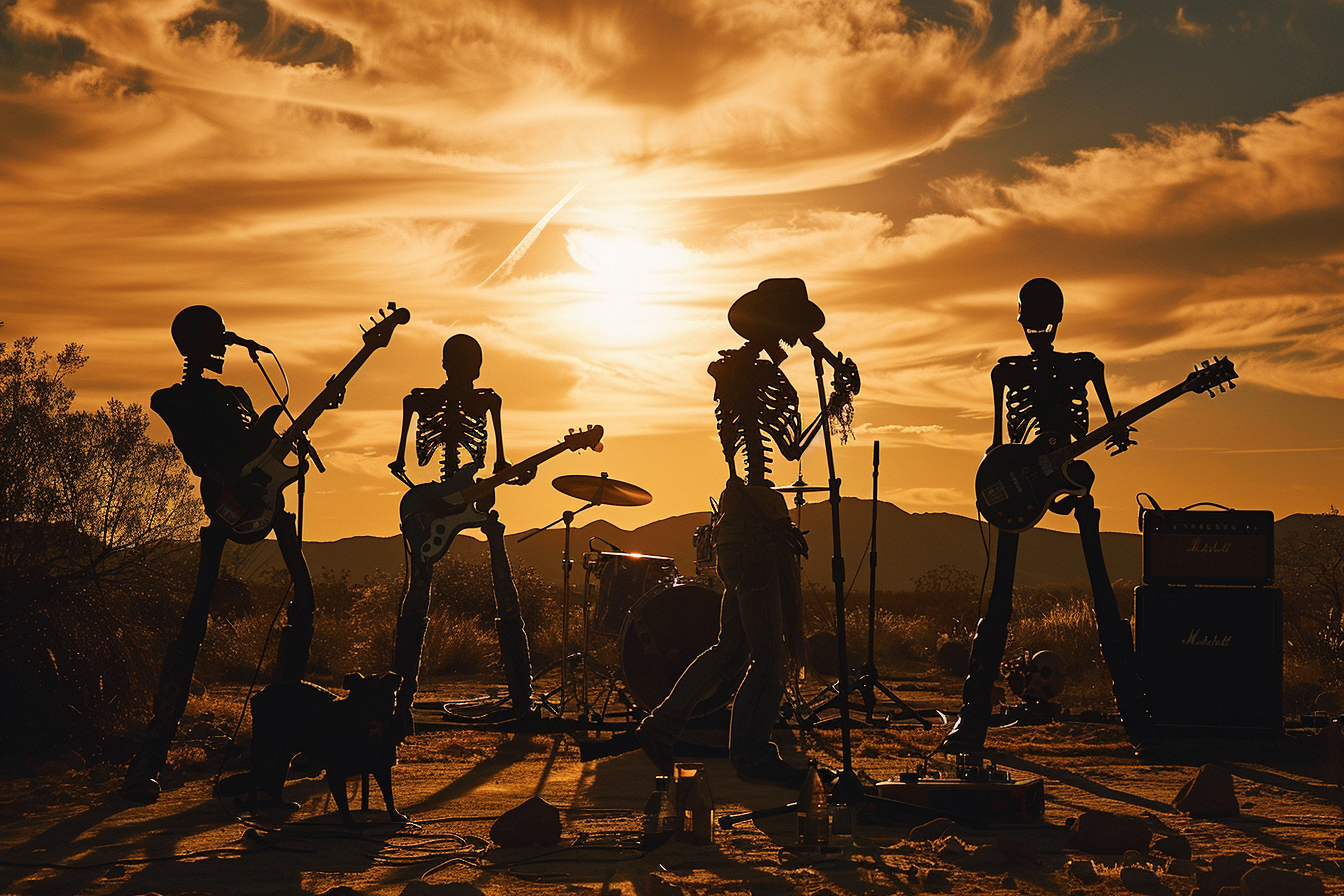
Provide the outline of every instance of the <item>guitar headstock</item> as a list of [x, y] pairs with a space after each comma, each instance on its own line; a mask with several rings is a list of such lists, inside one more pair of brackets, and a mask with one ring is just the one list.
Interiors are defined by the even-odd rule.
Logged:
[[378, 313], [381, 319], [369, 318], [374, 321], [373, 327], [364, 331], [363, 339], [366, 345], [372, 348], [382, 348], [389, 344], [392, 332], [397, 326], [408, 322], [410, 317], [409, 310], [405, 308], [398, 308], [394, 302], [389, 302], [387, 309], [379, 309]]
[[1207, 360], [1196, 366], [1194, 371], [1187, 376], [1184, 386], [1189, 392], [1208, 392], [1211, 398], [1215, 396], [1214, 389], [1223, 392], [1228, 390], [1222, 387], [1235, 388], [1235, 383], [1230, 382], [1238, 377], [1231, 361], [1226, 357], [1220, 359], [1215, 356], [1212, 361]]
[[579, 431], [570, 430], [570, 434], [563, 439], [564, 446], [570, 450], [578, 450], [590, 448], [599, 453], [604, 449], [601, 443], [603, 428], [599, 425], [590, 425], [586, 429]]

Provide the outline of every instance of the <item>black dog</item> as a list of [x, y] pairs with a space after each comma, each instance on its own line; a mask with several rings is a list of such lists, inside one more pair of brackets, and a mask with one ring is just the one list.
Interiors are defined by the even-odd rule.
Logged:
[[349, 694], [343, 698], [317, 685], [302, 680], [273, 683], [252, 698], [253, 732], [250, 808], [255, 812], [258, 789], [278, 803], [292, 757], [301, 752], [318, 768], [325, 770], [325, 778], [345, 824], [355, 825], [349, 810], [346, 783], [348, 776], [372, 774], [381, 789], [388, 814], [395, 823], [410, 820], [395, 809], [391, 786], [391, 768], [396, 762], [396, 749], [405, 734], [395, 717], [395, 699], [402, 677], [389, 671], [380, 676], [367, 678], [360, 673], [347, 674], [343, 683]]

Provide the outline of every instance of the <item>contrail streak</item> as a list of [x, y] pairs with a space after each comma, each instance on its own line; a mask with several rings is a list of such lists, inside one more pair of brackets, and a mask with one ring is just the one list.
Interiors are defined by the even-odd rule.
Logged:
[[574, 187], [539, 220], [509, 254], [476, 288], [480, 288], [491, 284], [508, 276], [516, 264], [527, 252], [553, 217], [591, 180], [586, 178]]

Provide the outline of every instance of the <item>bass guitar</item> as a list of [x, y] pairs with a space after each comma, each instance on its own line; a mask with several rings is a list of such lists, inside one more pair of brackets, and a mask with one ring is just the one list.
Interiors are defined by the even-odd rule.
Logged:
[[274, 436], [273, 427], [283, 407], [278, 405], [267, 409], [254, 426], [256, 433], [270, 433], [270, 442], [261, 453], [244, 465], [236, 478], [226, 483], [201, 480], [201, 495], [208, 516], [231, 529], [230, 539], [243, 543], [260, 541], [271, 529], [282, 489], [298, 478], [304, 468], [303, 462], [289, 465], [284, 462], [323, 411], [340, 405], [346, 385], [374, 351], [388, 345], [394, 328], [409, 321], [409, 311], [389, 302], [388, 309], [379, 311], [381, 319], [363, 333], [363, 346], [350, 362], [338, 373], [330, 378], [321, 392], [294, 420], [282, 435]]
[[467, 527], [480, 527], [489, 517], [489, 509], [482, 500], [490, 497], [497, 486], [504, 484], [566, 450], [592, 449], [601, 452], [602, 426], [590, 426], [579, 432], [572, 431], [561, 442], [518, 463], [511, 465], [480, 481], [474, 480], [481, 467], [472, 462], [445, 481], [415, 485], [401, 498], [400, 509], [402, 530], [414, 554], [424, 562], [434, 563], [445, 553], [458, 532]]
[[1226, 391], [1223, 387], [1237, 377], [1232, 361], [1215, 357], [1213, 362], [1205, 361], [1180, 383], [1087, 434], [1076, 442], [1071, 442], [1062, 434], [1046, 431], [1027, 444], [1002, 444], [990, 448], [980, 463], [975, 479], [976, 505], [984, 518], [1001, 530], [1018, 533], [1032, 528], [1044, 515], [1053, 499], [1063, 494], [1084, 495], [1088, 486], [1076, 482], [1067, 475], [1067, 467], [1071, 461], [1115, 435], [1126, 432], [1130, 425], [1184, 393]]

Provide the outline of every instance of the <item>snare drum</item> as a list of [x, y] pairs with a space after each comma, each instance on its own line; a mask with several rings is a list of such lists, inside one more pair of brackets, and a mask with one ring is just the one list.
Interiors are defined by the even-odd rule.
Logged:
[[[695, 658], [718, 639], [721, 597], [718, 591], [702, 583], [686, 579], [676, 579], [643, 595], [629, 612], [619, 638], [621, 669], [628, 692], [642, 709], [651, 710], [665, 699], [680, 676]], [[694, 715], [703, 715], [722, 708], [731, 700], [744, 673], [744, 669], [724, 680], [714, 694], [700, 703]]]
[[602, 552], [595, 555], [585, 555], [585, 564], [594, 570], [599, 583], [598, 596], [592, 623], [592, 631], [612, 636], [618, 636], [629, 612], [641, 596], [652, 589], [671, 580], [676, 574], [673, 557], [627, 553]]

